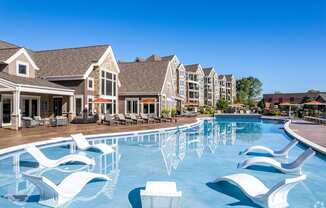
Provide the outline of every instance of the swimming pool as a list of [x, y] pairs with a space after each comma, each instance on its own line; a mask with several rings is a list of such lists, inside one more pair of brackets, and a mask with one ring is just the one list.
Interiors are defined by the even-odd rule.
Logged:
[[[117, 144], [117, 150], [113, 155], [103, 156], [96, 152], [80, 152], [96, 159], [96, 166], [88, 167], [78, 164], [65, 165], [55, 169], [39, 170], [35, 161], [28, 154], [20, 151], [0, 156], [0, 207], [43, 207], [37, 203], [39, 197], [38, 192], [34, 186], [22, 178], [22, 173], [27, 172], [31, 174], [46, 176], [55, 182], [59, 182], [70, 173], [76, 170], [85, 170], [109, 175], [114, 180], [110, 181], [97, 181], [89, 184], [74, 200], [62, 207], [73, 207], [84, 208], [92, 206], [100, 208], [115, 207], [130, 207], [137, 208], [141, 207], [139, 192], [145, 185], [147, 181], [176, 181], [178, 190], [183, 192], [181, 203], [183, 208], [196, 207], [255, 207], [240, 191], [230, 186], [215, 185], [214, 180], [222, 176], [237, 173], [249, 173], [260, 179], [270, 188], [281, 180], [293, 176], [280, 173], [270, 168], [238, 169], [237, 164], [249, 156], [238, 155], [239, 151], [255, 144], [262, 144], [278, 150], [288, 143], [290, 139], [281, 128], [284, 124], [257, 119], [230, 119], [224, 118], [205, 121], [196, 126], [186, 129], [178, 129], [146, 133], [130, 134], [123, 136], [106, 137], [96, 138], [94, 142], [105, 142], [109, 144]], [[305, 181], [296, 186], [289, 194], [289, 202], [292, 207], [324, 207], [326, 198], [326, 162], [324, 156], [316, 155], [305, 164], [303, 171], [308, 177]], [[78, 152], [70, 140], [42, 147], [42, 151], [50, 158], [57, 158], [66, 154]], [[307, 147], [297, 146], [290, 153], [288, 161], [294, 160]]]

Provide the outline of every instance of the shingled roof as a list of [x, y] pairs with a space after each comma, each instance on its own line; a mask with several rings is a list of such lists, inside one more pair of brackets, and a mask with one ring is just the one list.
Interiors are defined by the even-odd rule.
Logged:
[[122, 94], [137, 94], [137, 93], [141, 94], [148, 93], [157, 94], [161, 92], [164, 82], [168, 67], [170, 61], [166, 61], [160, 60], [162, 61], [135, 62], [123, 63], [119, 63], [120, 72], [119, 77], [121, 83], [121, 87], [118, 91]]
[[184, 66], [187, 72], [196, 72], [198, 69], [200, 65], [198, 64], [193, 64], [189, 65], [186, 65]]
[[213, 67], [209, 67], [207, 68], [203, 68], [203, 69], [205, 76], [209, 76], [212, 70], [214, 70], [214, 68]]
[[38, 78], [30, 78], [18, 76], [12, 75], [9, 74], [4, 72], [0, 72], [0, 78], [16, 84], [29, 85], [36, 86], [49, 87], [58, 89], [72, 90], [68, 88], [62, 86], [48, 81], [44, 79]]
[[7, 60], [12, 56], [18, 51], [21, 49], [19, 48], [0, 48], [0, 62], [3, 62]]
[[21, 48], [19, 46], [9, 43], [5, 41], [0, 40], [0, 49], [16, 48]]
[[102, 56], [107, 49], [108, 49], [109, 45], [97, 45], [93, 46], [74, 48], [70, 48], [51, 50], [33, 52], [33, 56], [34, 60], [41, 70], [39, 72], [39, 76], [43, 77], [56, 76], [81, 76], [85, 74], [87, 70], [92, 64], [97, 62]]

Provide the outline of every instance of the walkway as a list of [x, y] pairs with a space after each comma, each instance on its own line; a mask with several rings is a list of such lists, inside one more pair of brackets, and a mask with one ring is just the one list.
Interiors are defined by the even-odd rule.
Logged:
[[295, 121], [290, 124], [290, 128], [295, 132], [301, 136], [309, 140], [314, 143], [318, 144], [326, 148], [326, 126], [324, 125], [320, 125], [314, 124], [307, 122], [302, 121], [298, 122], [299, 121]]
[[17, 145], [29, 143], [38, 141], [47, 140], [51, 138], [60, 137], [65, 137], [75, 133], [94, 134], [106, 133], [123, 132], [131, 131], [152, 129], [173, 127], [174, 126], [192, 123], [196, 122], [196, 118], [179, 117], [177, 123], [169, 123], [171, 122], [163, 123], [148, 124], [130, 125], [125, 125], [113, 126], [93, 124], [71, 124], [67, 126], [57, 127], [47, 127], [27, 128], [17, 131], [6, 129], [0, 128], [0, 149]]

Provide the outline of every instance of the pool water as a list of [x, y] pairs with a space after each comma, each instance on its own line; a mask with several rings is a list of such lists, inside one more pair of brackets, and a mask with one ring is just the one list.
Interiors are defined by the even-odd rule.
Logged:
[[[238, 169], [236, 164], [250, 157], [237, 154], [242, 150], [252, 145], [261, 144], [279, 150], [291, 140], [284, 132], [280, 123], [256, 119], [229, 119], [225, 119], [203, 121], [200, 125], [187, 129], [181, 129], [116, 137], [98, 138], [93, 142], [105, 142], [109, 144], [117, 144], [116, 152], [112, 155], [104, 156], [96, 152], [79, 152], [71, 142], [61, 143], [42, 148], [43, 153], [52, 158], [57, 158], [70, 153], [86, 154], [96, 160], [96, 166], [90, 167], [79, 164], [67, 164], [55, 169], [39, 170], [37, 164], [27, 153], [17, 152], [0, 156], [0, 208], [23, 207], [43, 207], [38, 204], [39, 192], [34, 186], [22, 178], [22, 172], [37, 175], [43, 175], [58, 183], [73, 171], [84, 170], [106, 174], [112, 177], [113, 181], [95, 181], [88, 184], [71, 202], [67, 203], [62, 207], [87, 208], [91, 206], [99, 208], [115, 207], [120, 208], [141, 208], [140, 190], [144, 188], [147, 181], [176, 181], [178, 191], [182, 191], [181, 207], [186, 208], [193, 207], [197, 208], [220, 207], [256, 207], [235, 187], [226, 183], [214, 183], [215, 179], [227, 175], [237, 173], [246, 173], [254, 175], [265, 183], [267, 187], [271, 187], [283, 179], [296, 176], [283, 174], [271, 168]], [[326, 164], [325, 157], [318, 154], [305, 163], [303, 171], [307, 178], [290, 191], [288, 200], [291, 207], [324, 207], [326, 203]], [[307, 148], [299, 145], [291, 151], [288, 159], [279, 158], [280, 161], [292, 161]]]

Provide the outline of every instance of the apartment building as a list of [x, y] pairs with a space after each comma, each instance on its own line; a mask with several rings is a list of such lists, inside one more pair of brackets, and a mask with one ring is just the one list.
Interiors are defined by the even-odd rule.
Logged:
[[204, 80], [204, 99], [205, 105], [213, 107], [215, 107], [218, 100], [219, 100], [220, 94], [219, 82], [217, 73], [213, 67], [208, 67], [210, 68], [204, 68], [203, 70], [205, 75]]
[[204, 96], [204, 77], [205, 75], [203, 70], [200, 64], [193, 64], [191, 65], [185, 65], [186, 73], [186, 77], [187, 93], [186, 91], [187, 98], [186, 107], [196, 109], [201, 106], [204, 106], [205, 101]]
[[220, 75], [218, 76], [220, 91], [220, 99], [224, 99], [230, 102], [230, 103], [234, 103], [234, 101], [236, 97], [236, 80], [233, 74], [228, 74], [226, 75]]

